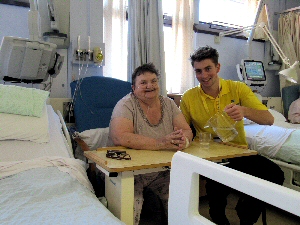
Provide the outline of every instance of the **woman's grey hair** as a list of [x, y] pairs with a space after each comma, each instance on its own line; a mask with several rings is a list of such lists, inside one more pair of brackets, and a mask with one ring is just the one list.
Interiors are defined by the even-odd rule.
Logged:
[[144, 64], [140, 66], [135, 69], [132, 75], [132, 85], [136, 84], [135, 83], [136, 77], [140, 75], [146, 73], [144, 72], [148, 72], [156, 74], [156, 75], [158, 79], [160, 78], [160, 74], [158, 70], [155, 67], [153, 63], [146, 63], [148, 64]]

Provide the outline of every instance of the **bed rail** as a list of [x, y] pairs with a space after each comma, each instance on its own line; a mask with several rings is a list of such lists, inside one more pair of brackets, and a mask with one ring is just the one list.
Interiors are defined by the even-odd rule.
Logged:
[[172, 165], [170, 185], [168, 213], [169, 225], [184, 224], [196, 225], [215, 224], [199, 214], [198, 208], [199, 204], [199, 174], [216, 181], [268, 203], [300, 217], [300, 210], [299, 206], [300, 198], [300, 192], [269, 182], [215, 163], [194, 156], [183, 152], [176, 152], [172, 160]]
[[74, 155], [72, 149], [72, 145], [70, 135], [64, 120], [60, 111], [58, 110], [57, 109], [57, 113], [59, 117], [60, 121], [62, 125], [62, 130], [64, 134], [66, 140], [66, 144], [70, 157], [74, 158]]
[[284, 181], [283, 186], [290, 188], [299, 192], [300, 192], [300, 170], [300, 166], [273, 159], [269, 158], [271, 160], [279, 166], [284, 173], [285, 180]]

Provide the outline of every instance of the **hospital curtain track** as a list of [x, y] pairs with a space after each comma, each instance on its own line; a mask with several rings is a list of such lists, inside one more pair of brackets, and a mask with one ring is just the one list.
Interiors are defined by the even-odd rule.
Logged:
[[[300, 60], [300, 43], [299, 39], [300, 35], [300, 13], [295, 11], [292, 11], [292, 12], [281, 14], [279, 19], [278, 26], [278, 42], [283, 51], [290, 60], [290, 64], [292, 65], [295, 61]], [[280, 88], [282, 89], [283, 87], [292, 85], [292, 83], [280, 77]], [[298, 81], [300, 77], [300, 72], [299, 67], [297, 72], [298, 76]], [[284, 64], [283, 64], [281, 69], [284, 69], [289, 68]]]

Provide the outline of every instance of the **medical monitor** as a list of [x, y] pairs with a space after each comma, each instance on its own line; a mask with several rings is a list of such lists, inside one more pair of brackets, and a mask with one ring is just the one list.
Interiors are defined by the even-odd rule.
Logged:
[[265, 86], [267, 82], [266, 81], [266, 76], [263, 64], [264, 63], [260, 61], [250, 60], [242, 60], [242, 69], [245, 83], [250, 86], [257, 86], [262, 87], [260, 86]]
[[56, 45], [51, 43], [45, 42], [35, 41], [27, 39], [15, 37], [3, 37], [1, 45], [0, 54], [0, 79], [5, 81], [12, 82], [36, 83], [40, 83], [47, 80], [49, 76], [49, 70], [50, 74], [56, 62]]

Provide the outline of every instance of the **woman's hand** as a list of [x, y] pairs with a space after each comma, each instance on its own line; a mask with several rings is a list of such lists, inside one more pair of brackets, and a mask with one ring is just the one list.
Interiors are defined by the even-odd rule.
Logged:
[[169, 134], [162, 138], [157, 140], [157, 143], [158, 149], [163, 149], [174, 150], [178, 151], [183, 149], [186, 147], [188, 139], [184, 136], [182, 129], [178, 130], [175, 127], [175, 131]]

